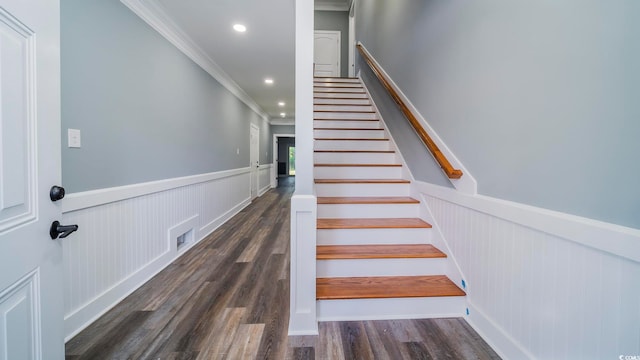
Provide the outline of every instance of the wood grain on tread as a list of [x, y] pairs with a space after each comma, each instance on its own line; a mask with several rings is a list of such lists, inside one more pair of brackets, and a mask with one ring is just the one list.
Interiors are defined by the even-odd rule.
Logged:
[[339, 118], [315, 118], [314, 116], [314, 120], [319, 121], [381, 121], [378, 119], [359, 119]]
[[314, 138], [314, 140], [329, 140], [333, 141], [337, 140], [342, 141], [389, 141], [389, 139], [381, 138]]
[[393, 150], [314, 150], [314, 152], [319, 153], [395, 153], [395, 151]]
[[[354, 110], [338, 110], [334, 109], [328, 110], [316, 110], [314, 109], [313, 113], [354, 113], [358, 114], [365, 113], [375, 113], [375, 111], [371, 110], [360, 111]], [[329, 105], [332, 106], [342, 106], [340, 105]]]
[[403, 165], [401, 164], [316, 164], [313, 166], [320, 167], [400, 167]]
[[322, 218], [317, 220], [317, 229], [339, 229], [384, 228], [431, 228], [432, 226], [428, 223], [418, 218]]
[[339, 130], [358, 131], [384, 131], [384, 129], [380, 128], [320, 128], [314, 127], [314, 130]]
[[316, 294], [318, 300], [341, 299], [382, 298], [416, 297], [466, 296], [465, 292], [458, 287], [449, 279], [445, 276], [441, 275], [433, 276], [396, 276], [374, 277], [350, 277], [328, 278], [318, 278], [316, 282]]
[[420, 202], [413, 198], [409, 197], [317, 197], [317, 204], [416, 204]]
[[398, 244], [394, 245], [321, 245], [316, 247], [316, 258], [319, 260], [344, 259], [380, 259], [403, 258], [446, 258], [446, 255], [434, 246], [429, 244]]
[[377, 184], [406, 184], [410, 183], [410, 180], [400, 179], [315, 179], [315, 184]]

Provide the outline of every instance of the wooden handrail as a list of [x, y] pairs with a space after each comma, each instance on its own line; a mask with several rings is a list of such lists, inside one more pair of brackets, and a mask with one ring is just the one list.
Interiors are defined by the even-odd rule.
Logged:
[[381, 70], [365, 48], [359, 43], [357, 47], [361, 55], [378, 79], [400, 108], [402, 112], [433, 156], [448, 177], [452, 179], [459, 179], [463, 174], [461, 170], [454, 168], [422, 126], [415, 115], [411, 111], [399, 95]]

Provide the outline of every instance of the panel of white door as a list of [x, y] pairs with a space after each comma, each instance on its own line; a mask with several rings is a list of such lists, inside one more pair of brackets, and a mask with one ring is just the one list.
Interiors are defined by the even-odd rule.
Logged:
[[59, 0], [0, 0], [0, 123], [0, 353], [0, 359], [64, 359], [62, 274], [63, 270], [61, 240], [52, 240], [49, 235], [49, 228], [53, 221], [61, 219], [60, 203], [53, 203], [49, 198], [49, 189], [60, 182], [60, 107]]
[[259, 128], [252, 124], [250, 130], [250, 152], [251, 174], [251, 200], [258, 196], [258, 184], [259, 162]]
[[340, 41], [341, 31], [330, 31], [316, 30], [314, 33], [314, 76], [325, 77], [340, 77]]

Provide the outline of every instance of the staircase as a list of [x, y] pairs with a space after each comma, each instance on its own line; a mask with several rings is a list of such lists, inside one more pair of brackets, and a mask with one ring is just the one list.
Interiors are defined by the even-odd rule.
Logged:
[[319, 321], [437, 317], [442, 316], [461, 316], [465, 307], [464, 292], [446, 276], [447, 255], [431, 244], [431, 225], [420, 218], [420, 202], [410, 196], [410, 185], [409, 177], [367, 93], [358, 78], [323, 78], [314, 78], [314, 172], [318, 205], [317, 234], [317, 313]]

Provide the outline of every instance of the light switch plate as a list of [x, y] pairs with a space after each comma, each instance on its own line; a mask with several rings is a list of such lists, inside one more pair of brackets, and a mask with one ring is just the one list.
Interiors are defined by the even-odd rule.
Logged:
[[81, 134], [80, 130], [76, 129], [68, 129], [68, 147], [71, 148], [80, 148], [81, 146]]

